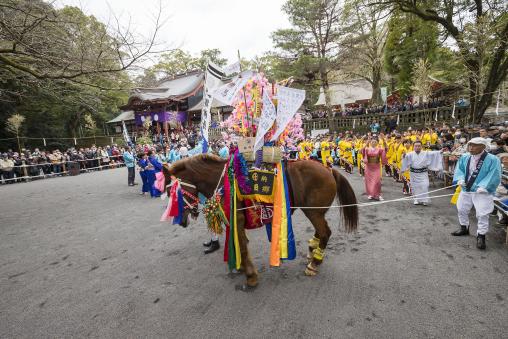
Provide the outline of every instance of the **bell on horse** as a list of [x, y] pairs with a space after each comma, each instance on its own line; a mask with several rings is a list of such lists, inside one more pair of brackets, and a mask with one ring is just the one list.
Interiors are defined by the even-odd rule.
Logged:
[[[347, 205], [341, 209], [342, 216], [346, 232], [354, 232], [358, 226], [358, 213], [356, 196], [349, 182], [335, 169], [330, 169], [317, 162], [309, 160], [303, 160], [288, 163], [287, 168], [288, 179], [292, 188], [292, 199], [294, 206], [303, 207], [302, 211], [312, 224], [315, 230], [313, 238], [309, 240], [309, 261], [305, 271], [306, 275], [312, 276], [318, 274], [318, 266], [323, 262], [326, 246], [331, 235], [331, 231], [325, 218], [328, 209], [323, 207], [330, 206], [337, 197], [341, 205]], [[204, 154], [178, 161], [170, 166], [164, 167], [163, 171], [167, 182], [169, 183], [172, 175], [188, 185], [182, 187], [187, 193], [196, 196], [200, 193], [209, 199], [213, 195], [221, 180], [227, 160], [211, 155]], [[241, 267], [246, 276], [248, 287], [255, 287], [258, 283], [258, 273], [252, 261], [247, 247], [248, 243], [244, 227], [245, 217], [243, 213], [238, 213], [237, 220], [238, 234], [241, 257]], [[180, 225], [186, 227], [190, 213], [197, 213], [186, 208]], [[237, 200], [237, 207], [242, 208], [244, 203]]]

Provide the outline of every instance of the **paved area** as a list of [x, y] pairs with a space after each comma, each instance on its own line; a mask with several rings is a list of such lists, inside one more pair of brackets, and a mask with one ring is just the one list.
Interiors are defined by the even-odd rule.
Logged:
[[[0, 187], [0, 338], [251, 338], [499, 338], [508, 336], [508, 248], [503, 244], [504, 233], [500, 227], [494, 227], [488, 237], [488, 251], [482, 252], [475, 249], [475, 237], [452, 238], [449, 234], [457, 225], [455, 211], [447, 198], [435, 199], [433, 207], [413, 206], [409, 201], [362, 208], [360, 229], [357, 234], [345, 235], [339, 228], [337, 209], [328, 213], [333, 233], [319, 277], [310, 278], [303, 275], [306, 242], [312, 235], [312, 228], [301, 212], [295, 212], [295, 231], [298, 242], [299, 258], [278, 268], [268, 268], [268, 243], [264, 229], [249, 232], [252, 253], [261, 273], [260, 286], [252, 292], [243, 292], [234, 288], [243, 282], [243, 276], [228, 275], [221, 253], [203, 256], [201, 242], [208, 238], [202, 219], [186, 229], [158, 222], [164, 206], [161, 200], [138, 196], [138, 187], [127, 187], [127, 174], [125, 168], [108, 171]], [[384, 178], [384, 199], [400, 198], [399, 186]], [[355, 174], [349, 177], [362, 201], [366, 201], [361, 179]]]

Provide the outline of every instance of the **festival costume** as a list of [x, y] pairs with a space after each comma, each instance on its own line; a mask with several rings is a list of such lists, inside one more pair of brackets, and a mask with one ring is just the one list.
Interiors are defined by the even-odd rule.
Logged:
[[362, 154], [365, 167], [365, 188], [367, 195], [377, 199], [380, 197], [381, 191], [381, 181], [380, 164], [385, 165], [387, 161], [385, 153], [384, 148], [375, 148], [367, 147], [362, 150]]
[[229, 148], [226, 146], [225, 146], [220, 149], [218, 154], [220, 158], [227, 159], [229, 156]]
[[148, 168], [145, 170], [148, 183], [150, 190], [151, 197], [158, 197], [162, 194], [161, 193], [154, 185], [154, 184], [156, 180], [156, 173], [160, 172], [162, 169], [162, 165], [155, 156], [151, 156], [148, 160], [149, 164], [150, 164]]
[[489, 214], [494, 210], [493, 195], [501, 181], [501, 164], [499, 159], [495, 156], [485, 152], [474, 156], [469, 153], [465, 153], [459, 160], [455, 170], [453, 182], [462, 183], [462, 188], [457, 201], [458, 218], [461, 226], [469, 229], [469, 212], [474, 205], [478, 224], [477, 235], [484, 235], [488, 232], [489, 226]]
[[168, 159], [169, 163], [173, 163], [179, 160], [180, 160], [180, 156], [178, 152], [174, 149], [173, 149], [169, 152], [169, 156]]
[[364, 172], [363, 155], [361, 151], [365, 145], [364, 141], [360, 139], [355, 142], [355, 147], [354, 147], [356, 155], [356, 164], [358, 168], [359, 174], [363, 176]]
[[326, 141], [322, 141], [320, 146], [321, 148], [321, 160], [324, 166], [328, 166], [329, 163], [333, 163], [333, 160], [331, 156], [331, 150], [330, 152], [331, 147], [330, 143]]
[[140, 168], [140, 175], [142, 182], [142, 193], [145, 193], [150, 192], [150, 186], [148, 181], [146, 172], [146, 168], [148, 165], [148, 160], [142, 159], [140, 159], [138, 163], [138, 164]]
[[344, 141], [339, 142], [339, 146], [341, 158], [345, 169], [347, 173], [352, 173], [352, 167], [354, 166], [352, 150], [353, 146], [351, 142], [343, 140]]
[[421, 151], [417, 153], [413, 151], [406, 154], [402, 162], [402, 172], [409, 170], [411, 190], [414, 196], [414, 200], [415, 204], [426, 204], [430, 202], [428, 195], [429, 182], [428, 171], [438, 171], [442, 170], [442, 156], [440, 151]]
[[431, 148], [429, 147], [431, 144], [431, 134], [429, 133], [424, 133], [421, 139], [422, 146], [424, 150], [428, 150]]
[[434, 132], [431, 135], [431, 145], [436, 145], [438, 140], [438, 134]]
[[408, 170], [404, 171], [402, 171], [402, 162], [404, 155], [410, 152], [411, 152], [411, 147], [407, 148], [402, 144], [400, 144], [397, 151], [396, 164], [397, 168], [399, 172], [400, 179], [402, 180], [404, 184], [403, 189], [403, 193], [406, 194], [410, 194], [410, 184], [409, 186], [410, 179], [410, 175]]

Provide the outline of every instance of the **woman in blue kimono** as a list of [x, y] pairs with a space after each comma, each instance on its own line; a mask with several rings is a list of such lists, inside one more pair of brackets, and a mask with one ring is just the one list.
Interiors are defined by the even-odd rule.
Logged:
[[169, 160], [168, 158], [169, 163], [173, 163], [179, 160], [180, 160], [180, 156], [178, 152], [175, 148], [176, 147], [172, 145], [169, 154]]
[[148, 154], [148, 165], [146, 170], [147, 179], [150, 190], [151, 197], [158, 197], [162, 194], [161, 193], [160, 191], [156, 189], [154, 185], [156, 178], [155, 174], [161, 171], [162, 169], [162, 165], [159, 161], [157, 157], [153, 152], [154, 151], [149, 151]]
[[142, 191], [140, 194], [144, 195], [145, 193], [150, 192], [150, 187], [147, 176], [147, 167], [149, 163], [147, 154], [145, 153], [140, 153], [138, 156], [139, 160], [138, 162], [140, 176], [142, 180]]

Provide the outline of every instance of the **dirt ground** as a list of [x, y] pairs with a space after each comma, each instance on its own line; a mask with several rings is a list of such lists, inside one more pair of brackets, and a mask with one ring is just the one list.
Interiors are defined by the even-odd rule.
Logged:
[[[482, 252], [476, 249], [474, 236], [456, 238], [449, 235], [457, 226], [456, 211], [447, 198], [434, 199], [431, 207], [415, 206], [407, 201], [362, 208], [359, 233], [347, 235], [340, 229], [338, 210], [332, 210], [327, 214], [333, 233], [320, 274], [312, 279], [303, 275], [307, 242], [314, 230], [299, 210], [293, 215], [299, 257], [277, 269], [268, 267], [269, 243], [264, 229], [250, 231], [251, 252], [261, 274], [259, 288], [246, 294], [236, 288], [244, 281], [242, 276], [228, 274], [220, 252], [204, 256], [202, 244], [209, 237], [201, 217], [187, 229], [159, 222], [165, 204], [160, 200], [138, 195], [140, 186], [128, 187], [126, 168], [69, 177], [57, 178], [0, 187], [0, 338], [205, 338], [349, 338], [499, 338], [508, 336], [508, 248], [504, 243], [505, 234], [501, 227], [493, 225], [487, 239], [488, 250]], [[384, 199], [401, 198], [399, 185], [385, 178], [383, 182]], [[353, 185], [361, 201], [365, 201], [362, 179], [356, 174], [346, 175]]]

